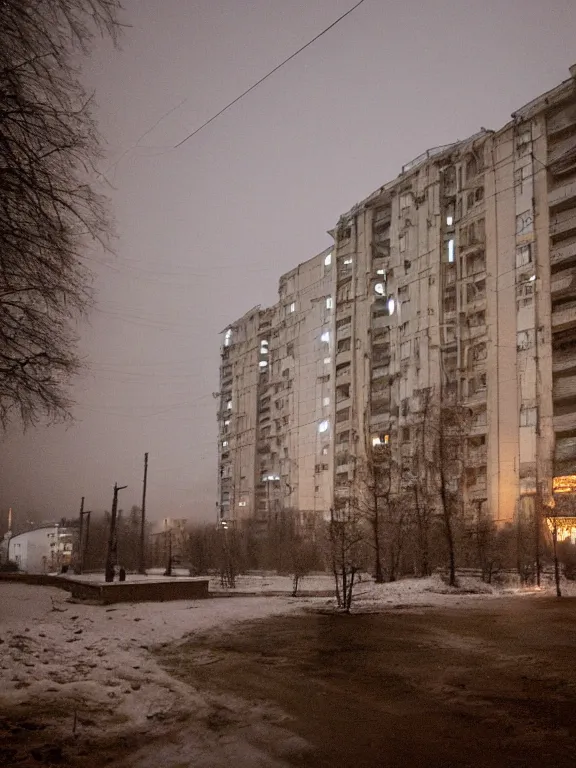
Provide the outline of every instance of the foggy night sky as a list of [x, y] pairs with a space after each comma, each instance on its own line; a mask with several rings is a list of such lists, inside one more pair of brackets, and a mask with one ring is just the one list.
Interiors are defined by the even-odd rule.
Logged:
[[[217, 456], [217, 402], [220, 330], [253, 306], [275, 302], [278, 276], [331, 244], [327, 231], [348, 208], [399, 173], [401, 166], [428, 148], [465, 138], [482, 127], [499, 129], [516, 109], [569, 76], [568, 66], [576, 62], [576, 4], [571, 0], [402, 0], [370, 0], [202, 132], [174, 152], [170, 148], [354, 4], [353, 0], [125, 0], [126, 29], [120, 52], [100, 41], [85, 69], [87, 85], [95, 90], [107, 157], [101, 166], [113, 187], [109, 190], [119, 236], [114, 257], [93, 251], [97, 308], [81, 331], [81, 348], [90, 368], [74, 387], [76, 424], [70, 427], [12, 428], [3, 440], [0, 456], [0, 521], [9, 505], [21, 517], [34, 510], [44, 519], [76, 514], [83, 494], [88, 509], [110, 509], [113, 482], [129, 486], [121, 495], [121, 508], [140, 503], [143, 453], [150, 452], [148, 507], [150, 518], [172, 516], [215, 520]], [[137, 138], [186, 98], [184, 102], [136, 145]]]

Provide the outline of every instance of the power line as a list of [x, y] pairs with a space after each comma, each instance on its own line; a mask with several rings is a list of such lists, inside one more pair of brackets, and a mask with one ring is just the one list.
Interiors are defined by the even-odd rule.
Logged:
[[173, 147], [178, 148], [205, 128], [242, 99], [283, 67], [289, 62], [313, 44], [338, 24], [345, 18], [354, 12], [359, 6], [363, 4], [364, 0], [360, 0], [355, 5], [343, 14], [308, 42], [293, 53], [224, 107]]

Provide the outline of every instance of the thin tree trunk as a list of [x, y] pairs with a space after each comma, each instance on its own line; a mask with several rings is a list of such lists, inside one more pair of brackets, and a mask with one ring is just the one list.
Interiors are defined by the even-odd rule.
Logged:
[[555, 522], [553, 530], [553, 541], [554, 563], [554, 569], [556, 592], [556, 596], [560, 597], [562, 596], [560, 584], [560, 573], [558, 557], [557, 552], [557, 526]]
[[[372, 523], [373, 539], [375, 554], [375, 581], [380, 584], [384, 582], [384, 578], [381, 555], [380, 532], [379, 530], [380, 526], [379, 512], [376, 507]], [[377, 503], [377, 497], [376, 499], [376, 505]]]

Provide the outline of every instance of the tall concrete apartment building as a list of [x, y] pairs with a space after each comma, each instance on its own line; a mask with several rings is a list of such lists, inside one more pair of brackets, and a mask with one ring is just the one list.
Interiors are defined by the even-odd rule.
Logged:
[[403, 166], [399, 175], [342, 216], [331, 233], [335, 245], [281, 278], [278, 304], [268, 309], [255, 308], [224, 330], [222, 352], [220, 406], [219, 516], [223, 519], [268, 519], [279, 511], [289, 509], [312, 521], [327, 516], [331, 507], [345, 502], [361, 460], [371, 457], [374, 448], [385, 444], [397, 470], [399, 492], [413, 475], [423, 421], [423, 392], [454, 403], [467, 415], [461, 443], [459, 490], [464, 509], [471, 513], [483, 509], [501, 524], [533, 511], [538, 500], [547, 505], [576, 491], [576, 65], [570, 78], [514, 113], [510, 122], [498, 131], [484, 130], [466, 140], [430, 150]]
[[267, 309], [255, 307], [224, 331], [223, 338], [219, 401], [219, 515], [222, 520], [251, 520], [265, 523], [287, 509], [297, 513], [301, 523], [313, 525], [317, 517], [330, 508], [331, 500], [329, 472], [330, 448], [331, 363], [329, 338], [332, 313], [332, 249], [328, 249], [280, 278], [278, 303]]

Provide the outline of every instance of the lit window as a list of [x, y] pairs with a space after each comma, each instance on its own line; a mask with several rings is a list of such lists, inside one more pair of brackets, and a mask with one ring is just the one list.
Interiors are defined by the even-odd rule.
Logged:
[[329, 365], [331, 362], [331, 358], [329, 357], [325, 357], [323, 361], [324, 365]]
[[227, 408], [228, 410], [232, 410], [232, 400], [229, 400], [227, 403]]
[[323, 400], [323, 406], [328, 406], [330, 403], [330, 398], [328, 397], [324, 397]]
[[226, 330], [224, 337], [224, 346], [229, 346], [231, 342], [232, 332], [232, 328], [231, 330], [230, 328]]
[[266, 368], [268, 366], [268, 362], [264, 360], [263, 360], [259, 362], [259, 367], [262, 369]]
[[230, 424], [230, 419], [226, 419], [224, 422], [224, 426], [229, 426]]
[[385, 270], [383, 269], [378, 269], [376, 272], [377, 275], [382, 275], [382, 276], [386, 274]]
[[333, 301], [332, 297], [327, 297], [326, 300], [326, 308], [328, 309], [332, 309], [333, 307]]
[[223, 441], [222, 443], [222, 447], [224, 448], [228, 447], [229, 443], [228, 441]]
[[382, 442], [380, 438], [380, 436], [373, 436], [372, 439], [372, 446], [378, 446], [382, 444]]
[[449, 264], [454, 262], [454, 239], [450, 239], [447, 244], [447, 248], [448, 260]]
[[318, 431], [321, 433], [325, 433], [328, 429], [329, 428], [329, 424], [328, 420], [324, 420], [319, 423], [318, 427]]
[[324, 265], [328, 267], [329, 266], [331, 265], [332, 261], [332, 252], [331, 252], [327, 254], [324, 259]]
[[385, 292], [385, 287], [384, 283], [380, 282], [374, 285], [374, 287], [375, 293], [382, 296]]
[[388, 312], [390, 316], [394, 314], [395, 308], [395, 301], [393, 297], [389, 297], [387, 304]]
[[343, 259], [343, 263], [344, 265], [348, 265], [352, 264], [353, 260], [351, 257], [348, 257]]
[[321, 335], [321, 341], [324, 342], [329, 343], [330, 339], [330, 332], [328, 331], [324, 331]]
[[245, 507], [247, 506], [247, 502], [245, 501], [240, 501], [238, 505], [240, 507]]
[[536, 274], [532, 275], [529, 279], [530, 282], [532, 282], [536, 280], [536, 275], [534, 275]]
[[295, 302], [291, 302], [289, 306], [289, 311], [290, 313], [294, 313], [296, 308], [296, 306]]
[[454, 219], [452, 215], [448, 215], [446, 219], [446, 222], [447, 226], [452, 226], [453, 224]]

